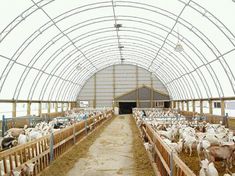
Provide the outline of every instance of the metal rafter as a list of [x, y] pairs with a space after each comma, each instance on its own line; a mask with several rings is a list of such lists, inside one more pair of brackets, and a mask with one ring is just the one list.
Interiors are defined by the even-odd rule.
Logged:
[[[218, 58], [225, 56], [222, 54], [221, 53], [219, 57], [218, 55]], [[225, 66], [227, 64], [225, 61]], [[222, 62], [221, 65], [223, 66]], [[227, 73], [225, 74], [229, 75]], [[226, 35], [226, 34], [225, 33], [225, 35]], [[232, 50], [231, 51], [232, 53]], [[226, 51], [226, 53], [227, 53], [227, 52]], [[209, 65], [210, 65], [210, 64], [209, 63]], [[224, 66], [224, 68], [225, 68], [225, 67]], [[232, 75], [233, 77], [233, 74]], [[228, 76], [228, 77], [229, 77], [230, 76]], [[213, 77], [212, 76], [212, 78], [213, 78]], [[230, 81], [230, 78], [229, 79]], [[232, 79], [232, 78], [231, 77], [231, 79]]]
[[75, 45], [73, 41], [68, 35], [64, 33], [64, 31], [60, 29], [60, 28], [57, 24], [53, 19], [54, 18], [51, 18], [48, 14], [43, 8], [44, 7], [39, 6], [38, 4], [33, 1], [35, 0], [31, 0], [34, 4], [34, 5], [38, 7], [38, 9], [39, 9], [48, 17], [55, 27], [59, 30], [62, 35], [68, 39], [70, 43], [74, 46], [77, 51], [82, 54], [85, 59], [89, 61], [92, 66], [96, 69], [97, 69], [93, 64], [80, 49]]
[[165, 38], [162, 45], [158, 51], [157, 51], [156, 55], [153, 59], [148, 67], [149, 70], [152, 65], [154, 61], [158, 56], [158, 55], [163, 47], [164, 47], [165, 43], [167, 39], [174, 29], [180, 17], [185, 9], [191, 1], [192, 0], [189, 0], [187, 4], [185, 4], [183, 8], [175, 20], [175, 22], [173, 26]]
[[119, 29], [117, 25], [117, 19], [115, 10], [115, 6], [113, 0], [111, 0], [112, 4], [112, 8], [114, 21], [114, 25], [116, 33], [118, 45], [117, 48], [118, 46], [120, 56], [120, 60], [124, 59], [121, 57], [123, 57], [122, 54], [122, 47], [121, 49], [122, 46], [120, 40]]

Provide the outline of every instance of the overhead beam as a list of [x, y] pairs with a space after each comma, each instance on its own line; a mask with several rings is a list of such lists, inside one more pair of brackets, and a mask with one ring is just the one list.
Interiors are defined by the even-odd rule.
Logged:
[[[205, 98], [199, 99], [201, 98], [193, 99], [186, 99], [184, 100], [193, 101], [201, 101], [199, 100], [206, 101], [210, 101], [208, 100], [216, 101], [220, 101], [221, 99], [226, 100], [235, 100], [235, 96], [230, 96], [232, 97], [225, 97], [219, 98], [221, 97], [216, 97], [212, 98], [214, 97], [210, 98]], [[182, 101], [180, 100], [173, 100], [176, 101]]]
[[62, 103], [71, 102], [72, 103], [77, 101], [52, 101], [54, 100], [50, 101], [42, 100], [43, 101], [39, 100], [16, 100], [4, 99], [0, 99], [0, 103], [15, 103], [13, 102], [22, 103], [28, 103], [26, 102], [37, 103], [41, 102], [44, 103], [49, 103], [47, 102], [56, 103], [57, 102]]

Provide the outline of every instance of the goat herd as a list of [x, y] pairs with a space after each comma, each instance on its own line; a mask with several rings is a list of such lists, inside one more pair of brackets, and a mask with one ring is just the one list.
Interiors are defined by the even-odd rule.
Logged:
[[[4, 137], [0, 139], [1, 146], [0, 155], [2, 150], [3, 151], [13, 147], [17, 145], [25, 144], [30, 141], [40, 138], [43, 136], [50, 134], [67, 127], [75, 123], [83, 120], [103, 113], [105, 111], [103, 110], [83, 110], [75, 109], [70, 111], [65, 112], [65, 117], [59, 117], [55, 118], [48, 122], [44, 121], [38, 123], [33, 127], [29, 127], [26, 125], [22, 128], [11, 128], [7, 131], [5, 133]], [[29, 164], [25, 164], [22, 169], [23, 173], [23, 175], [31, 175], [34, 169], [34, 167], [35, 163], [31, 163]], [[9, 160], [5, 160], [6, 164], [2, 163], [4, 162], [0, 157], [0, 171], [1, 169], [0, 176], [5, 174], [3, 170], [5, 164], [8, 168], [7, 170], [10, 170], [10, 167]], [[22, 173], [22, 172], [13, 171], [15, 172], [11, 174], [13, 175], [21, 175]], [[49, 144], [50, 143], [46, 144], [47, 148], [49, 148]], [[20, 163], [16, 164], [20, 166]], [[19, 158], [18, 161], [20, 161]]]
[[[235, 176], [235, 174], [231, 170], [233, 167], [235, 156], [235, 137], [233, 131], [229, 130], [229, 129], [222, 125], [222, 121], [220, 124], [211, 124], [204, 121], [199, 121], [200, 118], [193, 118], [193, 120], [187, 120], [184, 116], [179, 114], [174, 110], [165, 111], [159, 110], [140, 110], [136, 109], [132, 112], [137, 121], [137, 125], [140, 127], [144, 124], [149, 124], [156, 133], [160, 136], [162, 140], [172, 151], [176, 153], [180, 156], [183, 153], [189, 157], [189, 161], [194, 162], [193, 159], [191, 161], [192, 152], [196, 152], [200, 163], [194, 163], [200, 165], [200, 170], [194, 172], [199, 173], [199, 176], [219, 176], [219, 173], [226, 173], [222, 176]], [[145, 145], [146, 149], [152, 151], [153, 147], [147, 140], [145, 135]], [[217, 170], [216, 166], [218, 162], [222, 162], [223, 171]]]

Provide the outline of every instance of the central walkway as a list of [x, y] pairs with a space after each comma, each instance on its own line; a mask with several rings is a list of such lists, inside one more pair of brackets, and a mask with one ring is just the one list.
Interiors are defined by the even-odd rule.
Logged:
[[132, 117], [125, 115], [127, 116], [119, 116], [114, 119], [107, 127], [100, 136], [93, 144], [90, 148], [87, 157], [79, 159], [72, 170], [69, 171], [67, 175], [69, 176], [73, 176], [77, 175], [82, 176], [117, 176], [121, 175], [128, 176], [134, 175], [133, 166], [134, 165], [132, 147], [132, 133], [130, 125], [130, 118]]

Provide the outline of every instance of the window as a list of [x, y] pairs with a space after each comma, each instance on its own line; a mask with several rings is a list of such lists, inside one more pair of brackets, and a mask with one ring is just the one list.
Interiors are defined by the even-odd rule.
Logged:
[[31, 115], [33, 115], [38, 116], [39, 114], [38, 110], [39, 112], [39, 103], [31, 103]]
[[12, 116], [12, 103], [0, 103], [0, 119], [1, 121], [4, 114], [5, 118], [11, 118]]
[[225, 113], [228, 113], [228, 116], [235, 117], [235, 101], [233, 100], [229, 100], [231, 101], [227, 100], [225, 103]]
[[53, 112], [55, 112], [55, 103], [50, 103], [50, 110], [51, 114]]
[[46, 103], [42, 103], [41, 108], [42, 108], [41, 112], [42, 110], [42, 113], [47, 113], [48, 111], [48, 104]]
[[221, 108], [221, 102], [214, 102], [214, 108]]
[[80, 107], [89, 107], [89, 102], [87, 101], [80, 101]]
[[17, 103], [16, 112], [16, 117], [20, 117], [28, 115], [27, 114], [27, 103]]
[[163, 108], [164, 106], [164, 102], [156, 102], [156, 107]]

